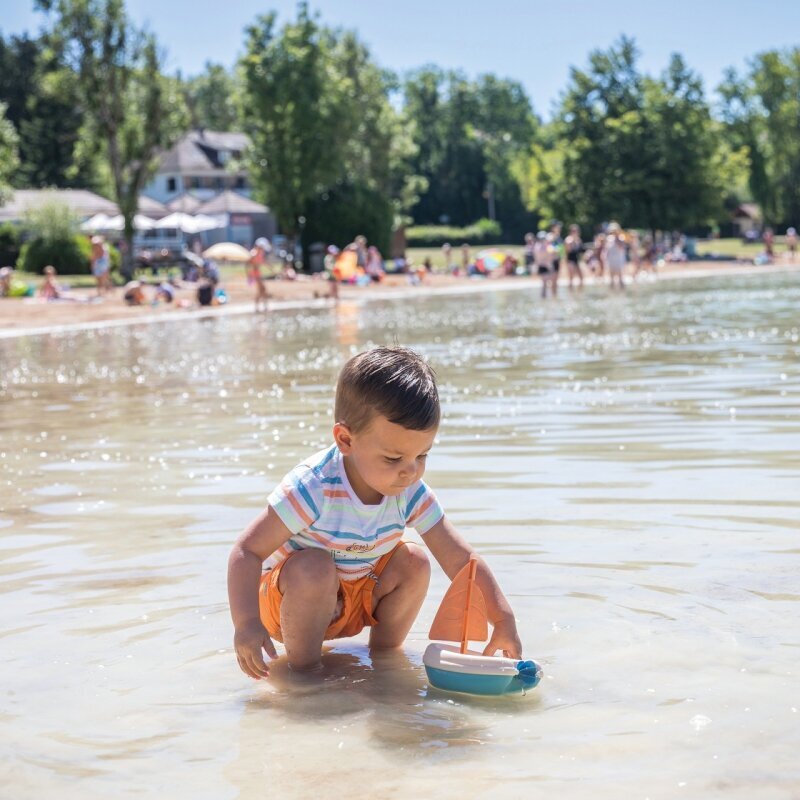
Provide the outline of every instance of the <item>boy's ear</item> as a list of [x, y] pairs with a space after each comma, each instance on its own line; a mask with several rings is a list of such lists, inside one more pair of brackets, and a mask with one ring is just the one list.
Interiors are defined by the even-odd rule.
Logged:
[[348, 426], [343, 423], [337, 422], [333, 428], [333, 435], [336, 443], [340, 451], [345, 455], [349, 455], [352, 449], [352, 434]]

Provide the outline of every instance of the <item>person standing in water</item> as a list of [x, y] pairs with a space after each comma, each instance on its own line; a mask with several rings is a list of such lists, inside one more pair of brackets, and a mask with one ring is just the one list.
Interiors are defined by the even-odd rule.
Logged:
[[559, 275], [560, 271], [561, 263], [564, 253], [564, 242], [561, 236], [562, 228], [562, 223], [558, 220], [552, 220], [550, 226], [550, 232], [548, 237], [551, 247], [552, 260], [551, 273], [551, 288], [553, 297], [557, 297]]
[[539, 231], [534, 245], [534, 261], [536, 272], [542, 281], [541, 296], [543, 299], [547, 297], [547, 289], [550, 284], [553, 260], [552, 248], [548, 239], [549, 234], [544, 231]]
[[571, 224], [564, 244], [568, 269], [568, 289], [573, 290], [573, 280], [577, 279], [579, 288], [583, 288], [584, 281], [580, 261], [583, 245], [580, 234], [580, 227], [576, 224]]
[[624, 290], [625, 286], [623, 275], [627, 260], [627, 249], [619, 223], [613, 222], [608, 225], [608, 232], [605, 245], [605, 261], [608, 268], [610, 285], [613, 290], [616, 284], [620, 290]]

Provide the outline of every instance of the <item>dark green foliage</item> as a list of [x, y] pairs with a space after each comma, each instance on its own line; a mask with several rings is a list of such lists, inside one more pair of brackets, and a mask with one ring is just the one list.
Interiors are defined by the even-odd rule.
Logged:
[[748, 75], [744, 77], [729, 69], [720, 91], [723, 101], [722, 114], [728, 138], [736, 145], [747, 147], [750, 156], [749, 186], [753, 196], [762, 207], [767, 224], [800, 225], [800, 85], [800, 46], [786, 51], [769, 51], [759, 54], [751, 61]]
[[169, 146], [186, 126], [185, 106], [176, 80], [166, 77], [161, 70], [161, 54], [154, 36], [135, 26], [128, 17], [122, 0], [40, 0], [38, 4], [55, 12], [51, 35], [62, 53], [64, 63], [78, 77], [77, 86], [82, 106], [86, 111], [84, 134], [102, 143], [114, 199], [125, 219], [126, 261], [122, 268], [126, 278], [133, 275], [133, 219], [141, 192], [154, 173], [159, 151]]
[[555, 148], [559, 153], [556, 174], [551, 176], [550, 207], [555, 215], [589, 226], [615, 218], [625, 226], [649, 229], [679, 229], [715, 220], [723, 214], [726, 189], [738, 165], [737, 156], [725, 146], [718, 123], [713, 120], [698, 76], [687, 68], [681, 57], [674, 54], [666, 71], [657, 79], [641, 73], [637, 65], [638, 53], [632, 40], [624, 38], [610, 50], [591, 53], [587, 70], [572, 69], [571, 82], [563, 97], [554, 129]]
[[97, 188], [98, 183], [93, 164], [75, 156], [85, 115], [79, 99], [76, 75], [64, 67], [56, 41], [44, 34], [34, 40], [25, 34], [4, 39], [0, 35], [0, 101], [8, 104], [6, 116], [12, 122], [19, 136], [19, 166], [13, 177], [15, 187]]
[[56, 239], [37, 236], [26, 242], [23, 246], [17, 264], [18, 269], [31, 273], [41, 273], [46, 265], [53, 265], [60, 274], [86, 274], [91, 272], [90, 265], [91, 245], [86, 236], [75, 235]]
[[181, 86], [193, 129], [204, 129], [216, 131], [241, 131], [242, 125], [237, 106], [237, 96], [239, 89], [235, 74], [231, 72], [221, 65], [206, 62], [203, 73], [184, 80]]
[[21, 250], [20, 233], [19, 229], [15, 226], [9, 223], [0, 224], [0, 267], [7, 266], [12, 266], [16, 264]]
[[471, 82], [459, 73], [443, 71], [434, 67], [426, 67], [411, 74], [403, 86], [407, 115], [414, 124], [414, 140], [418, 148], [418, 156], [412, 162], [414, 169], [428, 181], [428, 188], [410, 212], [416, 224], [447, 224], [463, 226], [480, 217], [494, 213], [506, 235], [514, 236], [525, 229], [528, 217], [512, 167], [515, 158], [530, 147], [537, 125], [527, 97], [518, 83], [488, 75]]
[[315, 242], [337, 245], [341, 248], [353, 241], [358, 234], [365, 235], [370, 245], [375, 245], [386, 258], [389, 253], [393, 216], [392, 204], [381, 192], [361, 185], [342, 185], [318, 197], [309, 207], [308, 221], [303, 231], [303, 247]]
[[466, 243], [472, 245], [494, 244], [501, 243], [504, 239], [504, 232], [498, 222], [484, 218], [473, 224], [465, 227], [445, 226], [415, 226], [407, 228], [405, 232], [408, 246], [415, 247], [431, 247], [449, 243], [454, 247]]
[[39, 40], [30, 38], [26, 33], [19, 36], [11, 36], [6, 40], [0, 34], [0, 101], [7, 105], [6, 117], [19, 131], [22, 120], [26, 118], [26, 108], [29, 98], [36, 93], [36, 63], [41, 47]]
[[14, 126], [5, 116], [6, 108], [4, 103], [0, 102], [0, 204], [5, 203], [10, 192], [10, 183], [18, 164], [18, 137]]
[[[352, 214], [335, 200], [344, 193], [355, 191], [359, 199], [366, 188], [377, 198], [382, 194], [378, 209], [362, 209], [382, 219], [386, 202], [392, 202], [399, 213], [413, 196], [415, 185], [407, 168], [409, 153], [397, 115], [388, 100], [389, 80], [371, 60], [368, 50], [352, 32], [324, 28], [304, 3], [299, 3], [297, 19], [278, 29], [275, 14], [260, 17], [247, 30], [246, 52], [240, 64], [243, 81], [242, 104], [245, 128], [253, 143], [249, 155], [251, 176], [259, 196], [272, 208], [284, 233], [293, 237], [301, 230], [300, 217], [338, 242], [350, 227]], [[331, 228], [333, 208], [344, 214], [340, 226]], [[326, 219], [318, 222], [314, 217], [324, 209]], [[359, 186], [358, 190], [340, 188]]]

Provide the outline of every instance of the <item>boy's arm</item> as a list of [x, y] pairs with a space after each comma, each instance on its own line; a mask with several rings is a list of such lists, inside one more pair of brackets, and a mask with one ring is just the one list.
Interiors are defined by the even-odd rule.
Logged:
[[256, 679], [268, 676], [269, 670], [263, 658], [262, 648], [273, 658], [277, 657], [274, 646], [260, 619], [258, 597], [258, 592], [263, 562], [293, 535], [270, 505], [265, 510], [248, 526], [233, 546], [228, 563], [228, 589], [230, 609], [235, 630], [234, 647], [240, 667], [247, 674]]
[[521, 658], [521, 644], [517, 631], [513, 611], [489, 568], [483, 560], [455, 529], [445, 515], [421, 537], [451, 581], [469, 560], [471, 555], [477, 555], [478, 565], [476, 580], [486, 602], [488, 616], [493, 628], [489, 643], [484, 650], [484, 655], [494, 655], [497, 650], [501, 650], [505, 656], [512, 658]]

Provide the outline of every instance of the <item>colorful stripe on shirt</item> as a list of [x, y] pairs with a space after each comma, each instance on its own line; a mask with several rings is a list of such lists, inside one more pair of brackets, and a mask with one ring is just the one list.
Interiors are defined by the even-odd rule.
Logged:
[[269, 503], [293, 535], [291, 539], [271, 556], [267, 563], [268, 568], [275, 566], [298, 549], [314, 548], [327, 550], [334, 559], [340, 576], [343, 580], [354, 580], [368, 575], [377, 559], [389, 552], [401, 539], [406, 526], [413, 527], [422, 535], [441, 519], [443, 512], [434, 495], [424, 483], [419, 481], [398, 497], [386, 497], [378, 506], [364, 505], [354, 496], [345, 472], [343, 458], [337, 447], [333, 446], [292, 470], [269, 497]]

